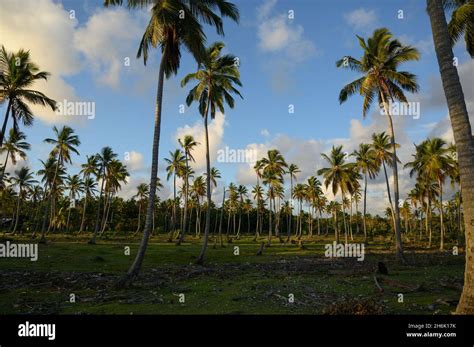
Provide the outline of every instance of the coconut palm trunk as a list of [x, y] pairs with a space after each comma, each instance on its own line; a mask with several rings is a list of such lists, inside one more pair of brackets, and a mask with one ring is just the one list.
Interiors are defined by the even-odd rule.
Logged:
[[366, 215], [366, 209], [367, 203], [366, 205], [367, 187], [367, 173], [365, 174], [364, 185], [364, 197], [363, 216], [363, 221], [364, 237], [364, 241], [366, 244], [367, 240], [367, 234]]
[[384, 95], [385, 94], [381, 92], [380, 94], [385, 112], [389, 123], [389, 132], [391, 141], [392, 149], [392, 164], [393, 174], [394, 196], [395, 203], [392, 203], [392, 207], [394, 222], [394, 227], [396, 242], [396, 251], [397, 257], [404, 262], [406, 261], [403, 255], [403, 245], [401, 237], [401, 233], [400, 214], [398, 200], [399, 202], [399, 187], [398, 172], [397, 161], [396, 146], [394, 129], [393, 122], [392, 118], [389, 112], [388, 105]]
[[17, 205], [15, 217], [15, 222], [13, 230], [13, 234], [15, 234], [17, 229], [19, 219], [20, 209], [21, 199], [22, 191], [20, 188], [17, 201]]
[[105, 167], [103, 167], [102, 170], [102, 178], [101, 187], [99, 195], [98, 202], [94, 231], [92, 239], [87, 243], [92, 244], [96, 244], [96, 240], [97, 234], [99, 230], [99, 225], [100, 213], [102, 197], [104, 188], [105, 180]]
[[442, 181], [439, 177], [438, 182], [440, 189], [440, 206], [439, 210], [440, 214], [440, 251], [444, 251], [444, 237], [445, 233], [444, 222], [443, 200], [443, 188]]
[[474, 308], [474, 142], [462, 88], [456, 68], [453, 63], [454, 58], [442, 3], [440, 0], [428, 0], [427, 2], [436, 54], [440, 70], [443, 87], [447, 101], [457, 152], [461, 182], [463, 189], [463, 200], [466, 248], [466, 259], [464, 285], [462, 294], [456, 310], [457, 314], [474, 314]]
[[87, 206], [88, 194], [86, 194], [84, 199], [84, 203], [82, 216], [81, 223], [79, 231], [79, 233], [83, 233], [82, 232], [84, 228], [85, 220], [86, 210]]
[[5, 137], [7, 124], [11, 109], [11, 104], [12, 102], [10, 98], [9, 100], [6, 112], [3, 123], [2, 128], [0, 135], [0, 147], [4, 146], [3, 145], [4, 139]]
[[[204, 119], [205, 133], [206, 157], [206, 188], [207, 202], [206, 217], [204, 234], [203, 243], [200, 254], [196, 262], [198, 264], [204, 264], [204, 259], [205, 253], [208, 245], [208, 241], [210, 226], [211, 204], [211, 175], [210, 156], [209, 145], [208, 122], [208, 115], [209, 107], [211, 92], [209, 92], [209, 97], [206, 110]], [[239, 232], [240, 230], [240, 216], [239, 218]]]
[[159, 71], [157, 92], [155, 110], [153, 146], [149, 197], [147, 207], [145, 225], [141, 242], [135, 259], [125, 276], [122, 277], [118, 284], [120, 286], [128, 285], [139, 273], [145, 254], [147, 247], [151, 229], [152, 217], [156, 193], [158, 173], [158, 163], [159, 147], [161, 124], [162, 105], [164, 80], [164, 70], [166, 58], [166, 50], [162, 56]]

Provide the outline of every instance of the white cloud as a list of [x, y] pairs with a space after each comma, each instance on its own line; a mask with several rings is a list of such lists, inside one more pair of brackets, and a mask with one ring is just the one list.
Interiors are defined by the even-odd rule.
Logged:
[[268, 130], [269, 129], [262, 129], [260, 133], [262, 136], [266, 137], [270, 136], [270, 134]]
[[[56, 100], [68, 99], [72, 101], [77, 99], [74, 88], [67, 83], [64, 78], [80, 71], [80, 63], [73, 42], [73, 36], [78, 20], [69, 18], [69, 12], [64, 9], [62, 5], [48, 0], [22, 1], [7, 0], [0, 2], [0, 13], [3, 13], [0, 23], [0, 30], [2, 38], [2, 43], [8, 51], [16, 51], [21, 48], [30, 50], [31, 60], [38, 64], [41, 70], [50, 72], [51, 75], [47, 82], [41, 81], [35, 84], [33, 88], [40, 90], [50, 97]], [[71, 119], [56, 115], [52, 110], [42, 107], [32, 106], [33, 112], [42, 120], [49, 123], [63, 123], [71, 121]]]
[[[199, 144], [193, 151], [192, 154], [196, 161], [189, 163], [195, 171], [202, 170], [206, 167], [205, 131], [202, 119], [198, 120], [193, 126], [186, 125], [183, 127], [178, 128], [174, 135], [174, 139], [177, 141], [187, 135], [192, 135]], [[222, 140], [224, 133], [225, 119], [225, 115], [217, 111], [215, 118], [208, 124], [209, 140], [209, 146], [211, 165], [216, 160], [218, 148], [221, 148]]]
[[124, 163], [126, 165], [130, 172], [134, 172], [139, 171], [144, 169], [144, 164], [143, 157], [142, 153], [134, 151], [130, 151], [132, 152], [127, 153]]
[[347, 23], [355, 28], [360, 30], [362, 29], [367, 30], [365, 29], [370, 29], [376, 24], [377, 20], [377, 16], [374, 10], [369, 10], [362, 8], [360, 8], [345, 14], [344, 18]]
[[122, 74], [130, 73], [135, 70], [143, 70], [141, 59], [140, 61], [135, 59], [137, 48], [137, 37], [141, 37], [143, 28], [139, 15], [133, 15], [125, 9], [121, 8], [115, 8], [111, 9], [102, 9], [90, 16], [86, 24], [78, 29], [74, 37], [74, 43], [76, 48], [85, 56], [87, 68], [91, 67], [98, 83], [116, 89], [120, 87], [120, 82]]

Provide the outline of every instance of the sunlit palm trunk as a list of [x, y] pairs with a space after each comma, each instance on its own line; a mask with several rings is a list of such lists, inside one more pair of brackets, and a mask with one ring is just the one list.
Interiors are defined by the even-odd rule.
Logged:
[[9, 100], [6, 113], [4, 119], [3, 126], [2, 124], [2, 129], [0, 135], [0, 147], [4, 146], [3, 145], [6, 132], [6, 129], [11, 109], [11, 101], [9, 98]]
[[132, 281], [139, 273], [145, 254], [147, 247], [151, 229], [152, 216], [156, 193], [158, 170], [158, 163], [159, 147], [161, 124], [162, 102], [163, 96], [164, 74], [164, 70], [166, 51], [162, 56], [160, 65], [155, 110], [153, 145], [149, 198], [148, 200], [146, 217], [144, 230], [141, 243], [134, 261], [127, 273], [119, 282], [119, 285], [125, 285]]
[[104, 188], [105, 180], [105, 167], [103, 167], [102, 170], [102, 175], [101, 173], [102, 178], [101, 187], [98, 199], [98, 203], [94, 231], [92, 239], [87, 243], [91, 244], [95, 244], [96, 242], [96, 237], [99, 230], [99, 224], [101, 205], [102, 197]]
[[341, 199], [342, 205], [343, 218], [343, 222], [345, 237], [345, 244], [349, 243], [348, 242], [348, 232], [346, 222], [345, 210], [344, 201], [344, 195], [341, 189], [341, 195], [342, 201]]
[[20, 209], [21, 199], [22, 191], [20, 187], [18, 198], [17, 201], [17, 205], [16, 212], [14, 228], [13, 227], [13, 232], [15, 235], [17, 228], [19, 219]]
[[427, 0], [436, 53], [440, 69], [443, 86], [448, 106], [458, 157], [460, 176], [464, 196], [463, 200], [466, 248], [466, 259], [464, 283], [463, 291], [456, 312], [460, 314], [474, 314], [474, 143], [463, 93], [456, 67], [453, 64], [453, 55], [444, 12], [441, 1]]
[[[211, 176], [210, 155], [209, 146], [208, 123], [208, 117], [209, 99], [204, 119], [205, 132], [206, 152], [206, 185], [207, 205], [205, 227], [204, 234], [203, 243], [200, 254], [196, 262], [203, 265], [205, 253], [208, 245], [208, 241], [210, 225], [211, 205]], [[239, 232], [240, 230], [240, 217], [239, 219]]]
[[389, 127], [392, 149], [392, 163], [394, 182], [393, 180], [394, 188], [394, 203], [392, 203], [392, 211], [394, 211], [394, 227], [396, 242], [396, 249], [397, 255], [401, 260], [405, 262], [403, 254], [403, 244], [401, 236], [400, 214], [398, 200], [399, 202], [399, 188], [398, 171], [395, 136], [392, 117], [389, 112], [387, 101], [385, 99], [384, 93], [380, 93], [386, 115], [389, 123]]

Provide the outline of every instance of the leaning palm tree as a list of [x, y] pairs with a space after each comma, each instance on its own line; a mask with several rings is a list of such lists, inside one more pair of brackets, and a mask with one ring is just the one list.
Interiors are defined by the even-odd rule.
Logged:
[[471, 237], [474, 233], [474, 191], [474, 140], [462, 88], [456, 68], [453, 64], [454, 55], [451, 46], [451, 41], [442, 4], [439, 0], [427, 0], [428, 12], [430, 19], [435, 49], [441, 75], [442, 82], [448, 106], [457, 152], [461, 184], [463, 188], [463, 201], [466, 242], [466, 258], [464, 287], [456, 312], [460, 314], [474, 313], [474, 237]]
[[50, 74], [48, 72], [40, 71], [39, 67], [30, 59], [30, 53], [21, 49], [15, 53], [9, 53], [3, 45], [0, 50], [0, 105], [8, 99], [7, 109], [0, 133], [0, 147], [3, 145], [10, 113], [13, 120], [13, 128], [17, 132], [20, 130], [18, 124], [20, 120], [26, 127], [32, 125], [34, 116], [27, 103], [38, 105], [48, 106], [54, 111], [56, 107], [56, 102], [37, 90], [30, 89], [35, 82], [41, 80], [47, 80]]
[[[212, 120], [214, 119], [217, 111], [225, 113], [224, 104], [227, 104], [230, 108], [234, 108], [235, 103], [232, 94], [242, 96], [235, 86], [241, 86], [240, 75], [236, 61], [236, 57], [230, 54], [224, 55], [220, 54], [225, 45], [221, 42], [216, 42], [206, 49], [198, 68], [197, 72], [189, 74], [182, 80], [181, 85], [183, 87], [191, 81], [197, 81], [196, 85], [191, 89], [187, 97], [186, 101], [189, 107], [195, 101], [199, 103], [199, 111], [204, 121], [205, 134], [206, 156], [207, 187], [210, 187], [210, 170], [211, 172], [210, 162], [208, 124], [209, 113]], [[204, 239], [201, 253], [197, 260], [199, 264], [203, 263], [208, 237], [210, 225], [210, 208], [208, 208], [206, 214], [206, 222]], [[207, 197], [208, 207], [211, 203], [211, 190], [207, 188]], [[240, 215], [239, 213], [239, 227], [240, 225]]]
[[[150, 10], [151, 16], [141, 41], [137, 56], [143, 56], [145, 65], [148, 58], [149, 47], [161, 47], [161, 59], [159, 71], [156, 101], [150, 187], [150, 195], [147, 210], [144, 233], [140, 247], [135, 260], [126, 275], [118, 284], [124, 285], [128, 283], [138, 275], [146, 250], [150, 233], [156, 190], [158, 167], [158, 161], [162, 106], [164, 77], [168, 78], [177, 73], [180, 63], [182, 45], [200, 62], [204, 54], [204, 43], [206, 38], [200, 21], [216, 28], [218, 34], [224, 35], [222, 17], [227, 17], [238, 22], [239, 14], [236, 5], [224, 0], [189, 1], [181, 0], [127, 0], [128, 8], [146, 8], [152, 5]], [[121, 5], [124, 0], [105, 0], [105, 5]], [[218, 10], [221, 16], [214, 11]]]
[[367, 41], [357, 35], [357, 37], [364, 54], [360, 60], [349, 56], [344, 57], [337, 62], [338, 67], [348, 68], [362, 74], [363, 76], [345, 86], [341, 91], [339, 97], [340, 104], [344, 102], [357, 91], [364, 98], [363, 107], [363, 116], [365, 117], [374, 99], [378, 98], [378, 104], [382, 105], [389, 124], [389, 131], [392, 147], [392, 153], [394, 196], [395, 200], [394, 209], [394, 227], [396, 238], [397, 256], [404, 261], [400, 225], [400, 216], [398, 204], [399, 196], [398, 170], [397, 165], [395, 136], [392, 117], [389, 108], [389, 101], [408, 102], [404, 92], [418, 92], [418, 85], [416, 81], [416, 76], [406, 71], [398, 71], [399, 66], [403, 63], [419, 59], [419, 53], [414, 47], [402, 45], [386, 28], [381, 28], [374, 31], [373, 35]]
[[12, 164], [15, 165], [17, 164], [17, 158], [26, 159], [26, 151], [31, 149], [30, 143], [25, 142], [26, 136], [23, 132], [19, 131], [17, 132], [12, 128], [9, 133], [9, 137], [1, 147], [0, 145], [0, 154], [6, 153], [5, 160], [1, 171], [0, 178], [0, 182], [3, 178], [7, 165], [9, 159], [11, 159]]
[[15, 216], [15, 222], [13, 230], [13, 233], [16, 233], [17, 228], [19, 219], [21, 202], [24, 197], [26, 191], [34, 184], [38, 182], [33, 178], [33, 174], [28, 167], [23, 167], [15, 171], [15, 175], [12, 178], [12, 184], [14, 187], [18, 187], [18, 193], [17, 206]]
[[377, 176], [377, 166], [375, 158], [375, 152], [372, 147], [368, 144], [360, 143], [358, 150], [353, 151], [353, 154], [355, 157], [358, 170], [363, 174], [364, 178], [364, 191], [363, 214], [363, 223], [364, 237], [364, 241], [367, 242], [366, 212], [366, 206], [367, 188], [368, 178], [373, 179]]

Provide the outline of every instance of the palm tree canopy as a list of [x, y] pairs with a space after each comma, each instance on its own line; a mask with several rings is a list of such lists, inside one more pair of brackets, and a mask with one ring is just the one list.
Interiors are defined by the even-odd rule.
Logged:
[[235, 56], [229, 54], [225, 55], [220, 54], [225, 45], [221, 42], [216, 42], [206, 49], [203, 59], [199, 65], [197, 72], [186, 75], [180, 85], [184, 87], [188, 83], [193, 80], [197, 81], [197, 85], [191, 89], [186, 99], [187, 105], [191, 105], [196, 100], [199, 104], [199, 111], [202, 116], [206, 116], [206, 112], [210, 109], [211, 118], [214, 119], [217, 109], [224, 114], [224, 101], [230, 108], [234, 108], [235, 101], [232, 95], [233, 94], [243, 97], [235, 86], [242, 86], [240, 79], [240, 75]]
[[382, 104], [382, 93], [385, 100], [395, 100], [404, 102], [408, 102], [403, 91], [417, 92], [419, 88], [416, 80], [416, 76], [406, 71], [398, 71], [399, 65], [405, 62], [419, 59], [419, 53], [417, 49], [411, 46], [402, 44], [399, 40], [395, 39], [388, 29], [381, 28], [374, 31], [373, 35], [367, 41], [361, 37], [357, 36], [359, 44], [363, 51], [363, 56], [359, 59], [349, 56], [344, 57], [336, 62], [337, 67], [347, 68], [362, 74], [359, 78], [343, 87], [339, 95], [339, 100], [341, 104], [345, 102], [351, 96], [357, 92], [364, 97], [363, 108], [363, 116], [365, 117], [376, 96], [378, 99], [378, 105]]

